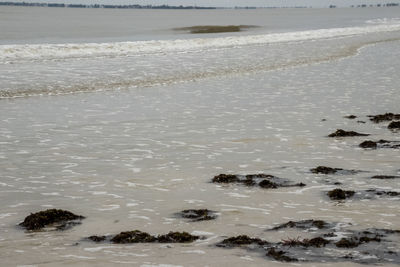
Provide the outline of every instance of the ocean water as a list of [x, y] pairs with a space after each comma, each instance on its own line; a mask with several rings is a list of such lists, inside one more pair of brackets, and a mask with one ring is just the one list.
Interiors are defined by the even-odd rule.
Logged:
[[[400, 192], [400, 179], [385, 180], [369, 179], [374, 175], [400, 175], [400, 149], [362, 150], [357, 144], [367, 139], [400, 141], [399, 132], [387, 130], [387, 123], [373, 124], [366, 116], [388, 112], [400, 113], [400, 27], [399, 8], [231, 10], [180, 11], [166, 10], [116, 10], [0, 7], [0, 176], [0, 252], [4, 266], [231, 266], [283, 265], [257, 251], [217, 248], [215, 244], [227, 237], [245, 234], [274, 242], [290, 238], [308, 238], [313, 235], [306, 231], [271, 232], [266, 229], [289, 220], [320, 219], [341, 224], [340, 230], [375, 228], [400, 229], [399, 197], [376, 197], [336, 202], [326, 197], [326, 192], [337, 187], [358, 191], [374, 189]], [[87, 236], [111, 234], [136, 229], [154, 234], [181, 231], [202, 235], [203, 239], [190, 244], [136, 244], [130, 245], [98, 244], [83, 240]], [[87, 217], [81, 224], [65, 231], [27, 232], [17, 226], [28, 214], [48, 208], [62, 208]], [[307, 184], [304, 188], [290, 187], [271, 190], [237, 185], [220, 186], [209, 181], [219, 173], [249, 174], [265, 173]], [[204, 24], [261, 26], [238, 33], [192, 35], [173, 28]], [[204, 207], [219, 213], [216, 221], [190, 222], [175, 215], [180, 210]], [[337, 256], [333, 262], [297, 262], [303, 266], [360, 266], [331, 249], [328, 253]], [[332, 175], [312, 174], [309, 169], [319, 165], [364, 171], [350, 175]], [[327, 138], [328, 134], [339, 128], [369, 133], [371, 137]], [[400, 255], [398, 234], [390, 248]], [[352, 255], [360, 262], [368, 262], [372, 255]], [[399, 265], [398, 259], [393, 261], [381, 259], [377, 263]], [[359, 116], [355, 121], [342, 118], [351, 114]]]

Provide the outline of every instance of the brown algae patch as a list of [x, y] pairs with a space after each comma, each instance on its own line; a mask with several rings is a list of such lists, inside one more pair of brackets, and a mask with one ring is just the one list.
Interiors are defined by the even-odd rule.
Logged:
[[393, 129], [391, 130], [396, 129], [400, 129], [400, 121], [393, 121], [388, 125], [388, 129]]
[[360, 171], [354, 170], [347, 170], [340, 168], [335, 168], [323, 166], [318, 166], [318, 167], [310, 169], [311, 172], [317, 174], [355, 174], [359, 172]]
[[329, 245], [330, 241], [321, 237], [314, 237], [316, 238], [306, 239], [301, 240], [298, 238], [294, 239], [290, 239], [282, 240], [282, 245], [285, 246], [294, 246], [313, 247], [325, 247], [328, 243]]
[[199, 237], [199, 236], [192, 235], [186, 232], [169, 232], [169, 233], [164, 235], [160, 235], [157, 237], [157, 241], [160, 243], [190, 243], [200, 238]]
[[337, 188], [335, 189], [330, 191], [326, 194], [328, 195], [330, 199], [335, 200], [343, 200], [352, 197], [355, 193], [354, 191], [350, 190], [344, 190]]
[[[340, 228], [334, 227], [330, 233], [310, 238], [301, 239], [301, 237], [284, 239], [279, 242], [273, 243], [257, 238], [253, 238], [246, 235], [241, 235], [224, 239], [224, 240], [216, 244], [217, 247], [228, 248], [240, 248], [255, 252], [265, 253], [264, 255], [271, 259], [282, 262], [342, 262], [349, 261], [357, 263], [369, 264], [390, 262], [391, 263], [400, 263], [400, 257], [398, 253], [392, 250], [394, 241], [398, 239], [396, 235], [400, 233], [398, 230], [384, 229], [349, 230], [342, 232]], [[325, 223], [328, 225], [333, 225], [333, 223]], [[347, 255], [353, 255], [351, 258]], [[379, 242], [379, 246], [375, 245]]]
[[364, 243], [375, 242], [381, 242], [381, 239], [377, 235], [374, 237], [363, 236], [359, 238], [358, 237], [344, 238], [343, 238], [334, 244], [338, 247], [345, 248], [353, 248], [358, 246]]
[[333, 174], [344, 169], [339, 168], [334, 168], [323, 166], [319, 166], [317, 167], [309, 170], [313, 173], [315, 173], [319, 174], [317, 173], [328, 174]]
[[173, 29], [179, 31], [184, 31], [188, 32], [192, 34], [199, 34], [214, 33], [235, 32], [239, 32], [246, 29], [259, 27], [258, 26], [250, 25], [227, 25], [223, 26], [219, 25], [200, 25], [196, 26], [194, 26], [178, 28]]
[[395, 179], [400, 178], [400, 176], [392, 175], [374, 175], [376, 176], [372, 176], [371, 179], [382, 179], [380, 180], [389, 179]]
[[290, 221], [286, 223], [281, 224], [270, 229], [271, 230], [278, 230], [286, 228], [290, 228], [307, 229], [317, 228], [320, 229], [326, 229], [332, 227], [333, 227], [334, 224], [329, 223], [322, 220], [316, 220], [311, 219], [307, 220], [295, 221]]
[[336, 132], [329, 134], [328, 137], [346, 137], [363, 136], [369, 136], [370, 134], [359, 133], [354, 131], [346, 131], [341, 129], [337, 129]]
[[384, 113], [386, 114], [371, 115], [367, 116], [371, 119], [370, 120], [376, 123], [379, 123], [385, 121], [400, 120], [400, 114], [388, 113]]
[[221, 247], [226, 247], [224, 248], [233, 247], [239, 247], [245, 245], [256, 244], [261, 246], [264, 245], [269, 244], [269, 242], [262, 240], [258, 238], [252, 238], [246, 235], [238, 235], [240, 236], [232, 237], [225, 239], [216, 245], [216, 246]]
[[143, 243], [190, 243], [200, 238], [199, 236], [192, 235], [186, 232], [170, 232], [167, 234], [162, 235], [154, 236], [148, 233], [137, 230], [132, 231], [125, 231], [118, 234], [112, 237], [102, 236], [91, 236], [86, 239], [96, 242], [110, 241], [111, 243], [120, 244]]
[[346, 115], [348, 116], [344, 116], [344, 118], [350, 119], [354, 119], [358, 117], [354, 115]]
[[378, 198], [385, 197], [398, 197], [400, 196], [400, 192], [394, 191], [388, 191], [374, 188], [374, 189], [363, 190], [356, 193], [355, 191], [349, 190], [344, 190], [337, 188], [335, 189], [327, 192], [327, 194], [331, 200], [344, 200], [350, 198], [354, 196], [357, 200], [368, 199]]
[[377, 141], [367, 140], [359, 144], [359, 147], [366, 149], [388, 148], [400, 149], [400, 141], [391, 141], [380, 139], [382, 140]]
[[367, 198], [368, 196], [368, 194], [371, 193], [376, 196], [383, 196], [396, 197], [400, 196], [400, 192], [394, 191], [389, 191], [373, 189], [368, 189], [370, 190], [366, 190]]
[[145, 232], [144, 232], [137, 230], [133, 230], [135, 231], [131, 231], [121, 232], [121, 233], [114, 236], [111, 240], [112, 243], [117, 243], [121, 244], [128, 243], [149, 243], [156, 242], [157, 238]]
[[25, 218], [23, 222], [18, 225], [22, 226], [28, 230], [40, 230], [48, 226], [55, 226], [59, 230], [65, 230], [68, 226], [72, 226], [80, 222], [72, 222], [76, 220], [81, 220], [85, 218], [85, 217], [78, 215], [72, 213], [68, 211], [59, 209], [47, 209], [49, 210], [42, 211], [35, 213], [31, 214]]
[[216, 176], [212, 179], [213, 184], [214, 183], [233, 183], [238, 182], [240, 181], [237, 175], [227, 174], [220, 174]]
[[365, 229], [367, 230], [357, 232], [356, 230], [350, 237], [346, 238], [342, 238], [338, 241], [335, 243], [336, 247], [345, 248], [352, 248], [371, 242], [378, 242], [385, 241], [381, 239], [385, 237], [389, 234], [395, 234], [399, 232], [400, 231], [395, 230], [385, 229]]
[[186, 219], [191, 219], [192, 222], [210, 220], [212, 220], [217, 218], [216, 212], [206, 209], [186, 209], [188, 210], [184, 210], [176, 214], [179, 216]]
[[265, 189], [275, 189], [281, 187], [288, 187], [297, 186], [302, 187], [306, 185], [303, 183], [292, 183], [288, 180], [276, 177], [272, 175], [260, 173], [260, 174], [237, 175], [231, 174], [220, 174], [213, 177], [212, 182], [222, 184], [229, 184], [233, 183], [238, 184], [242, 184], [248, 186], [258, 186]]
[[274, 259], [278, 261], [289, 262], [293, 262], [298, 261], [298, 259], [287, 256], [285, 251], [280, 250], [276, 250], [275, 248], [271, 248], [267, 250], [267, 252], [266, 256], [272, 257]]
[[359, 147], [364, 148], [376, 149], [377, 147], [377, 142], [371, 141], [372, 140], [367, 140], [359, 144]]

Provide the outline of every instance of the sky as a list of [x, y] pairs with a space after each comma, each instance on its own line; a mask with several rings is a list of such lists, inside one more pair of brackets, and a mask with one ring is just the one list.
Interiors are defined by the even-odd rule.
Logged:
[[146, 4], [159, 5], [167, 4], [170, 5], [181, 5], [188, 6], [192, 5], [203, 6], [229, 7], [242, 6], [270, 7], [274, 6], [279, 7], [293, 7], [297, 6], [316, 7], [327, 7], [330, 5], [335, 5], [339, 7], [345, 7], [353, 5], [365, 4], [370, 5], [370, 4], [399, 3], [400, 0], [0, 0], [1, 1], [28, 2], [41, 2], [64, 3], [68, 4], [72, 3], [93, 4], [133, 4], [148, 5]]

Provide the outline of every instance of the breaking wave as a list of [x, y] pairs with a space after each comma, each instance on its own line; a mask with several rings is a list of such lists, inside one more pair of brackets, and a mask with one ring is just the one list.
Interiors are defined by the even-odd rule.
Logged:
[[79, 58], [109, 56], [118, 56], [154, 53], [181, 52], [219, 48], [285, 42], [293, 42], [342, 37], [372, 33], [398, 31], [400, 30], [400, 20], [392, 20], [381, 22], [367, 22], [367, 26], [361, 27], [336, 28], [280, 33], [257, 35], [224, 37], [214, 38], [203, 38], [168, 40], [147, 41], [127, 42], [100, 43], [64, 44], [37, 44], [15, 45], [0, 45], [0, 63], [15, 63], [19, 61], [34, 60], [52, 60], [72, 58]]

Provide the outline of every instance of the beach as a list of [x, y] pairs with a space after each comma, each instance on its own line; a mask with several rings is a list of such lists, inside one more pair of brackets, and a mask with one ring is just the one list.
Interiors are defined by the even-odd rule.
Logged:
[[[125, 266], [281, 266], [285, 263], [267, 255], [265, 250], [239, 247], [230, 248], [216, 247], [217, 243], [231, 236], [246, 235], [273, 242], [318, 236], [318, 228], [269, 231], [273, 227], [289, 221], [322, 220], [330, 223], [338, 238], [363, 229], [400, 229], [398, 197], [363, 193], [370, 189], [400, 192], [399, 179], [370, 179], [377, 175], [400, 176], [400, 156], [398, 148], [363, 149], [358, 145], [365, 140], [400, 141], [399, 132], [386, 129], [389, 122], [373, 123], [368, 116], [389, 112], [400, 113], [399, 85], [400, 81], [400, 22], [397, 8], [372, 8], [368, 9], [313, 9], [181, 11], [185, 20], [176, 20], [176, 11], [145, 11], [170, 20], [165, 26], [162, 20], [143, 28], [114, 30], [118, 24], [102, 32], [65, 30], [41, 29], [41, 39], [30, 34], [4, 37], [0, 42], [0, 194], [2, 206], [0, 214], [0, 249], [4, 266]], [[385, 237], [388, 241], [380, 246], [395, 253], [373, 255], [359, 252], [356, 248], [341, 251], [333, 245], [319, 251], [321, 257], [295, 262], [303, 266], [359, 266], [368, 262], [394, 266], [400, 263], [399, 233]], [[64, 231], [26, 231], [18, 225], [28, 214], [52, 208], [65, 209], [86, 217], [80, 224]], [[92, 242], [86, 238], [93, 235], [113, 235], [130, 230], [139, 230], [156, 235], [178, 230], [202, 237], [192, 243], [178, 244], [150, 243], [116, 244], [109, 242]], [[305, 185], [269, 189], [246, 185], [213, 183], [212, 178], [220, 174], [261, 174], [267, 174]], [[260, 26], [237, 33], [196, 35], [173, 31], [177, 27], [202, 25], [206, 17], [212, 25], [251, 25]], [[208, 209], [216, 212], [216, 219], [192, 222], [176, 214], [185, 209]], [[356, 191], [354, 198], [334, 202], [326, 193], [336, 188]], [[326, 166], [358, 171], [353, 173], [325, 174], [309, 171], [318, 166]], [[366, 136], [329, 138], [338, 128], [370, 134]], [[113, 10], [106, 13], [108, 17], [120, 16], [122, 26], [129, 17], [128, 10]], [[101, 10], [69, 10], [87, 18], [99, 18]], [[30, 8], [8, 8], [29, 17]], [[46, 8], [31, 8], [40, 13], [54, 12]], [[240, 12], [234, 21], [230, 12]], [[343, 118], [355, 114], [355, 119]]]

